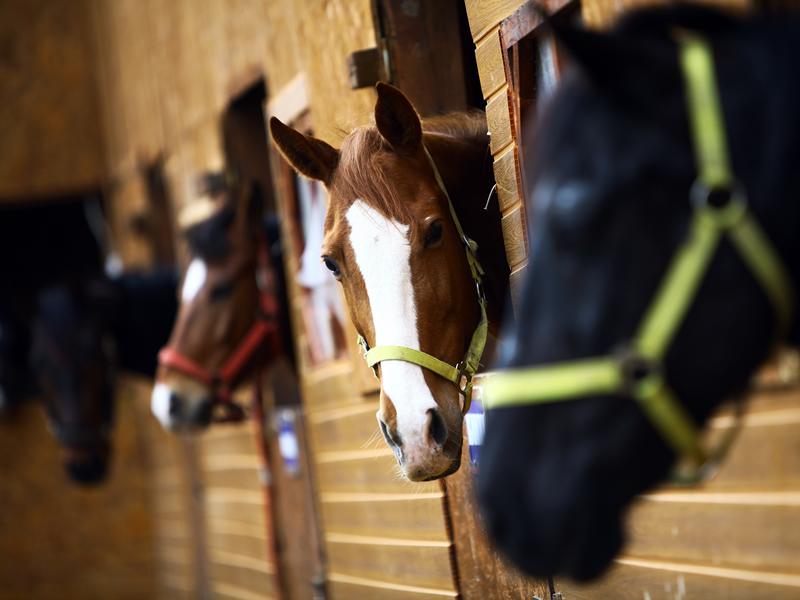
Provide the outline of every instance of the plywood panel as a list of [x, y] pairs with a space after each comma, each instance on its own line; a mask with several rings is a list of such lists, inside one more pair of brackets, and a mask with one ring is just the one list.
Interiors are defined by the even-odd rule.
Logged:
[[672, 600], [677, 597], [687, 600], [718, 598], [733, 600], [794, 600], [800, 596], [800, 578], [735, 569], [722, 569], [714, 566], [629, 559], [622, 559], [600, 582], [590, 585], [580, 586], [566, 580], [557, 580], [556, 585], [566, 598], [578, 600], [594, 600], [598, 598], [612, 598], [620, 600], [641, 600], [646, 597], [655, 600]]
[[502, 50], [500, 42], [499, 28], [493, 30], [478, 43], [475, 50], [477, 67], [478, 69], [483, 97], [488, 98], [506, 83], [503, 61]]
[[376, 502], [321, 502], [322, 517], [327, 531], [377, 537], [404, 537], [428, 541], [448, 541], [448, 534], [442, 519], [442, 497], [418, 498], [412, 494], [407, 497], [399, 500]]
[[435, 588], [444, 590], [453, 589], [450, 561], [449, 542], [426, 542], [410, 540], [394, 540], [390, 538], [377, 542], [370, 538], [365, 538], [362, 543], [343, 543], [331, 534], [326, 534], [326, 542], [328, 565], [331, 572], [346, 574], [398, 584]]

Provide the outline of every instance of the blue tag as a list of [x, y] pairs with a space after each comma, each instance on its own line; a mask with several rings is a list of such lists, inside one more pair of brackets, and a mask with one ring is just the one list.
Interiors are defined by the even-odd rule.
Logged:
[[283, 409], [278, 411], [277, 419], [278, 423], [278, 440], [279, 450], [282, 457], [285, 470], [290, 474], [294, 475], [298, 473], [300, 468], [299, 459], [299, 447], [295, 427], [295, 412], [291, 409]]
[[479, 399], [473, 398], [470, 408], [465, 417], [465, 421], [469, 446], [470, 461], [473, 466], [477, 466], [479, 461], [480, 449], [483, 442], [485, 429], [484, 418], [484, 412], [482, 404]]

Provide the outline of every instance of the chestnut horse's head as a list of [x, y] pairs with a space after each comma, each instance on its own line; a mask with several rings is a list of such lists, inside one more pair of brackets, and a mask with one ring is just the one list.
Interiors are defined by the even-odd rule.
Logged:
[[167, 346], [161, 353], [157, 381], [152, 394], [151, 410], [165, 428], [172, 430], [191, 430], [209, 425], [222, 393], [227, 397], [233, 384], [245, 374], [245, 367], [254, 361], [256, 348], [243, 357], [238, 369], [223, 381], [219, 376], [253, 328], [258, 316], [260, 297], [256, 269], [262, 225], [260, 199], [251, 187], [231, 189], [221, 174], [209, 174], [203, 177], [204, 192], [210, 196], [215, 208], [211, 215], [188, 227], [184, 232], [192, 255], [180, 288], [180, 304], [177, 318]]
[[[320, 140], [299, 133], [273, 118], [270, 123], [272, 138], [288, 161], [303, 175], [324, 182], [330, 196], [321, 259], [342, 285], [353, 323], [369, 346], [400, 346], [422, 351], [454, 366], [462, 360], [481, 315], [464, 247], [448, 207], [447, 197], [425, 152], [431, 137], [436, 137], [439, 147], [449, 142], [448, 156], [435, 156], [441, 171], [445, 162], [459, 162], [466, 151], [455, 136], [424, 132], [415, 108], [398, 89], [379, 83], [374, 126], [358, 128], [348, 135], [339, 151]], [[464, 398], [454, 383], [409, 361], [385, 360], [376, 366], [381, 383], [378, 419], [383, 434], [408, 479], [419, 481], [442, 477], [455, 471], [460, 463]]]

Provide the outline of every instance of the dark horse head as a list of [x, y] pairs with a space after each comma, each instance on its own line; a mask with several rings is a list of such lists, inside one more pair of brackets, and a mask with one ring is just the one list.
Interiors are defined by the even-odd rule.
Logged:
[[84, 485], [105, 480], [110, 451], [110, 433], [113, 417], [113, 388], [114, 342], [108, 327], [108, 317], [103, 306], [105, 292], [100, 289], [104, 284], [99, 281], [85, 286], [55, 285], [39, 291], [34, 322], [31, 355], [32, 363], [45, 396], [45, 405], [50, 428], [63, 447], [65, 454], [65, 467], [71, 479]]
[[[533, 199], [529, 211], [531, 249], [516, 327], [509, 331], [500, 367], [518, 367], [607, 355], [631, 340], [674, 254], [685, 236], [692, 212], [689, 197], [697, 173], [674, 31], [678, 28], [699, 31], [712, 45], [733, 171], [749, 197], [749, 208], [788, 266], [796, 290], [800, 257], [800, 172], [795, 161], [800, 147], [800, 28], [796, 22], [741, 21], [705, 10], [687, 8], [644, 12], [629, 17], [609, 34], [590, 33], [555, 23], [556, 35], [571, 53], [573, 65], [527, 141], [534, 149], [535, 162], [527, 170]], [[635, 496], [665, 478], [676, 456], [633, 400], [622, 395], [596, 395], [571, 401], [497, 409], [489, 415], [478, 484], [480, 501], [491, 537], [518, 566], [536, 576], [563, 574], [582, 580], [597, 576], [607, 567], [623, 543], [622, 517]], [[742, 388], [771, 349], [777, 317], [766, 295], [731, 243], [723, 241], [663, 361], [664, 377], [698, 425], [724, 399]], [[798, 338], [796, 318], [791, 337]]]

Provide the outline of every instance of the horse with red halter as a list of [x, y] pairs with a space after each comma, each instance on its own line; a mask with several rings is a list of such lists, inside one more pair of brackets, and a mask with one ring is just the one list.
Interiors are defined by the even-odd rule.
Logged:
[[281, 265], [280, 253], [275, 256], [277, 226], [268, 227], [263, 220], [260, 190], [253, 184], [240, 185], [221, 173], [208, 173], [202, 179], [200, 193], [211, 197], [216, 206], [213, 214], [187, 228], [185, 235], [191, 254], [191, 260], [184, 274], [180, 292], [180, 306], [169, 341], [159, 354], [159, 368], [151, 402], [152, 411], [164, 427], [171, 430], [192, 430], [206, 427], [213, 421], [238, 420], [244, 417], [243, 409], [232, 400], [232, 393], [236, 386], [250, 379], [257, 369], [271, 364], [289, 347], [286, 302], [282, 295], [281, 274], [273, 265]]
[[722, 400], [740, 392], [777, 342], [800, 343], [800, 324], [791, 298], [800, 287], [800, 178], [796, 160], [800, 149], [800, 22], [787, 18], [742, 20], [705, 9], [683, 6], [631, 14], [609, 33], [589, 32], [555, 21], [553, 31], [575, 61], [539, 119], [529, 180], [532, 184], [530, 255], [516, 325], [509, 327], [500, 366], [509, 370], [490, 376], [483, 388], [488, 419], [477, 490], [489, 532], [501, 550], [526, 572], [538, 576], [563, 574], [582, 581], [602, 574], [622, 547], [624, 515], [636, 496], [664, 480], [679, 457], [693, 467], [684, 473], [698, 479], [711, 472], [724, 454], [725, 444], [709, 451], [700, 442], [699, 430]]
[[484, 115], [464, 114], [421, 121], [414, 107], [400, 91], [388, 84], [378, 84], [374, 126], [357, 128], [346, 137], [338, 150], [321, 140], [299, 133], [274, 118], [269, 122], [273, 141], [293, 167], [302, 175], [322, 182], [328, 191], [329, 201], [321, 259], [343, 288], [350, 314], [371, 365], [381, 381], [380, 406], [377, 415], [381, 431], [408, 479], [419, 481], [443, 477], [459, 469], [462, 441], [462, 416], [468, 407], [472, 376], [479, 365], [489, 323], [494, 328], [506, 301], [508, 276], [497, 202], [488, 202], [494, 182]]

